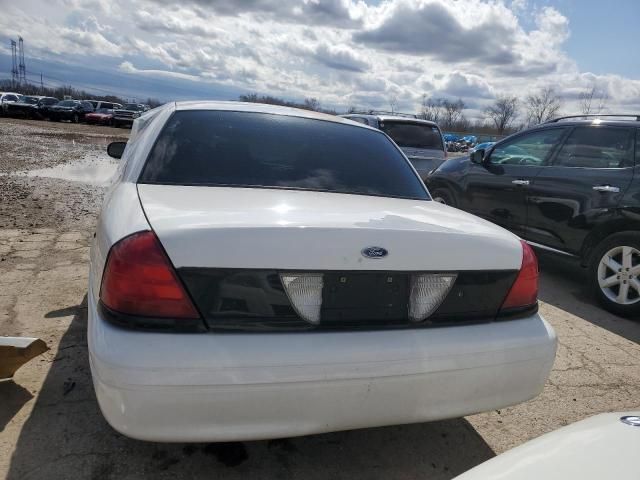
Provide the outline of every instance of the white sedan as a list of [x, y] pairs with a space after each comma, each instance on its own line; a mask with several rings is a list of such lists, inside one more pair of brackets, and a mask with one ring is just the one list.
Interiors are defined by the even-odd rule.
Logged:
[[122, 160], [116, 179], [106, 196], [91, 254], [88, 338], [93, 382], [102, 412], [112, 427], [130, 437], [154, 441], [227, 441], [264, 439], [457, 417], [527, 401], [541, 391], [555, 359], [556, 334], [537, 312], [538, 263], [531, 249], [511, 233], [464, 212], [431, 201], [429, 193], [400, 149], [382, 132], [338, 117], [282, 107], [230, 102], [189, 102], [166, 105], [136, 120], [129, 144], [110, 144], [108, 153]]
[[640, 476], [637, 461], [640, 451], [640, 412], [621, 412], [600, 414], [548, 433], [493, 458], [455, 478], [455, 480], [598, 480], [606, 479], [625, 480], [638, 480]]

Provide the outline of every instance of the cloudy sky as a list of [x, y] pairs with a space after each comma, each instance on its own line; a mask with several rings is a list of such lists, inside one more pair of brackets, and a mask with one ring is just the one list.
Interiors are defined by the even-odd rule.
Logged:
[[523, 95], [550, 85], [564, 98], [563, 113], [577, 112], [577, 96], [593, 86], [606, 94], [608, 111], [640, 111], [640, 49], [636, 49], [640, 1], [542, 0], [236, 0], [0, 0], [0, 73], [0, 79], [10, 76], [9, 39], [21, 35], [25, 41], [28, 77], [38, 83], [42, 72], [45, 84], [70, 84], [97, 93], [108, 92], [128, 97], [156, 96], [164, 100], [195, 98], [235, 99], [241, 93], [255, 92], [299, 100], [313, 95], [325, 106], [343, 110], [351, 106], [387, 109], [393, 99], [401, 110], [416, 111], [423, 97], [462, 98], [469, 107], [468, 116], [475, 117], [499, 94]]

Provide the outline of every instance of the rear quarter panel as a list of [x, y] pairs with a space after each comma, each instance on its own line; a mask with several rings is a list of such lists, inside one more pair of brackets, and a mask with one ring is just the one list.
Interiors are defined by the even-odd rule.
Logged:
[[140, 204], [136, 184], [127, 182], [116, 182], [107, 193], [98, 222], [94, 240], [91, 250], [90, 259], [90, 275], [91, 291], [96, 301], [98, 297], [104, 268], [109, 251], [113, 244], [123, 238], [136, 232], [150, 228]]

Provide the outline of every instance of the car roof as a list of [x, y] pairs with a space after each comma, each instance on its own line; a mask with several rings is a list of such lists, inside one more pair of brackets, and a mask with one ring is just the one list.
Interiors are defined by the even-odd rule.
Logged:
[[313, 111], [283, 106], [267, 104], [246, 102], [224, 101], [183, 101], [174, 103], [177, 111], [190, 110], [212, 110], [233, 111], [270, 114], [290, 116], [327, 121], [335, 123], [339, 123], [366, 128], [372, 128], [342, 117], [334, 115]]
[[591, 119], [580, 119], [566, 120], [552, 121], [539, 124], [523, 131], [535, 130], [539, 129], [552, 127], [575, 126], [620, 126], [636, 128], [640, 128], [640, 121], [628, 120], [617, 120], [597, 118]]
[[375, 119], [382, 122], [391, 121], [396, 121], [414, 123], [418, 123], [431, 126], [439, 126], [435, 122], [427, 120], [417, 118], [413, 118], [408, 116], [394, 115], [384, 114], [365, 114], [356, 113], [352, 114], [340, 115], [345, 118], [355, 117]]

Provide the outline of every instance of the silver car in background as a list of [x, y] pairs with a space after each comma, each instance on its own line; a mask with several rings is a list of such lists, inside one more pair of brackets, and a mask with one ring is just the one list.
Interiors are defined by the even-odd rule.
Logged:
[[448, 157], [442, 132], [436, 123], [430, 121], [394, 114], [381, 114], [372, 113], [368, 114], [349, 114], [340, 116], [381, 130], [391, 137], [409, 159], [423, 180], [427, 177], [428, 173], [442, 164]]

